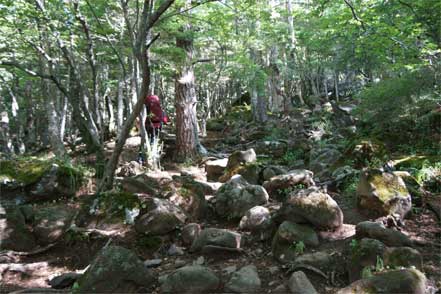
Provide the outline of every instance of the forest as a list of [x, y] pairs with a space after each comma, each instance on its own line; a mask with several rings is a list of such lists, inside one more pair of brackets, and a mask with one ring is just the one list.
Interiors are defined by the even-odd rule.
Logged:
[[441, 0], [0, 0], [0, 293], [336, 293], [390, 293], [441, 294]]

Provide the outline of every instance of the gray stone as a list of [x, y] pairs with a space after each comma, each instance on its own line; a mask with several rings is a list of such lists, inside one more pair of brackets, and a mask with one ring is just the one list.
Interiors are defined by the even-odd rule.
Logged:
[[319, 252], [304, 254], [300, 256], [295, 259], [294, 264], [303, 264], [312, 266], [317, 268], [320, 269], [325, 272], [330, 271], [335, 268], [336, 263], [336, 259], [331, 255], [325, 252], [323, 252], [319, 251]]
[[146, 234], [157, 235], [163, 235], [168, 233], [172, 231], [179, 225], [185, 223], [186, 216], [182, 210], [178, 206], [174, 205], [167, 200], [156, 198], [151, 197], [146, 200], [146, 204], [148, 208], [148, 212], [137, 218], [135, 224], [135, 228], [137, 232]]
[[335, 200], [326, 193], [314, 188], [303, 190], [290, 194], [287, 200], [283, 204], [278, 214], [282, 221], [287, 220], [297, 223], [309, 223], [320, 229], [335, 229], [340, 227], [343, 223], [343, 213]]
[[167, 254], [170, 256], [183, 255], [184, 253], [183, 249], [179, 247], [174, 244], [172, 244], [167, 251]]
[[243, 179], [240, 175], [237, 175], [232, 177], [229, 181], [220, 187], [216, 194], [216, 203], [215, 208], [218, 215], [224, 218], [241, 218], [251, 208], [258, 205], [267, 204], [269, 197], [265, 189], [261, 186], [255, 185], [251, 185]]
[[223, 269], [223, 271], [225, 271], [228, 275], [235, 272], [237, 270], [237, 266], [233, 265], [231, 266], [229, 266]]
[[196, 265], [197, 266], [186, 266], [178, 269], [166, 276], [159, 277], [159, 281], [161, 285], [161, 292], [166, 293], [201, 293], [205, 292], [216, 291], [220, 286], [220, 281], [213, 271], [208, 268]]
[[196, 265], [203, 265], [205, 261], [205, 258], [203, 256], [199, 256], [196, 261], [195, 260], [193, 264]]
[[296, 224], [289, 221], [284, 221], [279, 227], [273, 239], [272, 246], [272, 250], [273, 256], [277, 259], [282, 262], [286, 262], [291, 261], [295, 259], [299, 253], [295, 249], [295, 244], [299, 242], [303, 242], [306, 248], [311, 247], [315, 247], [319, 245], [318, 237], [315, 231], [311, 228], [307, 226], [303, 225]]
[[156, 267], [162, 264], [162, 259], [150, 259], [152, 260], [148, 260], [144, 261], [144, 266], [148, 268], [152, 267]]
[[397, 214], [403, 219], [412, 208], [412, 203], [411, 196], [402, 178], [396, 174], [384, 172], [377, 170], [369, 170], [361, 174], [360, 180], [357, 189], [357, 199], [358, 205], [363, 211], [367, 211], [374, 216], [383, 216]]
[[262, 206], [255, 206], [247, 211], [240, 221], [239, 228], [243, 230], [257, 230], [263, 226], [270, 221], [270, 217], [271, 217], [270, 213], [268, 209]]
[[253, 265], [248, 265], [233, 273], [232, 277], [229, 281], [225, 286], [225, 290], [236, 293], [258, 293], [261, 286], [261, 282], [257, 272], [257, 268]]
[[228, 158], [214, 160], [206, 162], [205, 166], [205, 170], [207, 175], [207, 180], [212, 181], [218, 181], [219, 177], [221, 177], [223, 174], [227, 166], [228, 161]]
[[42, 207], [36, 210], [34, 217], [33, 227], [33, 231], [38, 243], [42, 245], [46, 245], [54, 242], [64, 235], [65, 232], [69, 227], [74, 216], [74, 211], [66, 205], [53, 205], [55, 206]]
[[275, 158], [277, 158], [281, 157], [286, 153], [288, 145], [286, 142], [280, 141], [259, 141], [256, 147], [256, 151], [260, 154], [266, 154], [270, 155]]
[[370, 293], [393, 293], [424, 294], [426, 287], [426, 278], [424, 274], [417, 270], [413, 269], [405, 269], [401, 270], [395, 270], [377, 274], [372, 277], [356, 281], [347, 287], [340, 290], [336, 294]]
[[421, 255], [419, 251], [410, 247], [391, 247], [385, 249], [384, 256], [384, 264], [394, 268], [403, 267], [411, 267], [413, 266], [421, 271], [423, 268], [423, 260]]
[[331, 174], [331, 168], [341, 157], [341, 153], [333, 146], [328, 146], [324, 148], [311, 149], [310, 156], [309, 167], [314, 173], [318, 177], [322, 180], [329, 178]]
[[227, 166], [227, 170], [232, 170], [236, 168], [241, 165], [254, 162], [258, 159], [255, 152], [253, 148], [243, 151], [236, 151], [231, 154], [228, 159]]
[[195, 223], [190, 223], [183, 227], [181, 234], [183, 242], [186, 245], [191, 245], [200, 233], [201, 231], [201, 227], [199, 224]]
[[308, 294], [318, 294], [318, 293], [305, 274], [301, 271], [293, 272], [288, 282], [288, 286], [291, 292], [297, 294], [297, 293]]
[[138, 293], [140, 289], [144, 289], [142, 292], [147, 292], [145, 289], [150, 287], [154, 281], [154, 278], [150, 271], [146, 268], [141, 260], [131, 251], [122, 247], [116, 246], [109, 246], [101, 250], [88, 269], [78, 281], [79, 288], [76, 290], [80, 293]]
[[221, 247], [238, 249], [241, 248], [241, 236], [239, 233], [223, 229], [211, 228], [206, 229], [202, 230], [198, 237], [194, 241], [190, 249], [190, 252], [194, 252], [202, 250], [206, 246], [212, 245]]
[[382, 224], [368, 221], [360, 222], [356, 227], [356, 238], [359, 239], [366, 238], [370, 238], [379, 240], [388, 246], [398, 247], [407, 246], [412, 246], [412, 241], [404, 234], [402, 232], [391, 229], [385, 228]]
[[263, 184], [264, 187], [267, 191], [271, 197], [274, 197], [276, 193], [282, 190], [291, 188], [299, 184], [305, 185], [303, 186], [308, 187], [315, 185], [313, 178], [313, 172], [306, 170], [292, 170], [286, 174], [278, 175], [271, 178]]

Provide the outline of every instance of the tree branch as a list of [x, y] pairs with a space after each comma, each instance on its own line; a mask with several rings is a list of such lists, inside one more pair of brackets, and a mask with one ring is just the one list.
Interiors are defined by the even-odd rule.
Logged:
[[349, 7], [350, 8], [354, 19], [360, 23], [363, 30], [364, 31], [366, 31], [366, 28], [364, 23], [357, 15], [353, 6], [349, 1], [350, 0], [344, 0], [344, 1]]

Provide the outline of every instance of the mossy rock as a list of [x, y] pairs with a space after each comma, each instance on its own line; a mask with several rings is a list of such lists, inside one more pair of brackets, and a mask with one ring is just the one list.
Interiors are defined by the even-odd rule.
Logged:
[[347, 268], [350, 282], [360, 279], [362, 276], [362, 272], [365, 267], [373, 267], [376, 265], [378, 258], [384, 259], [384, 254], [386, 247], [381, 241], [373, 239], [368, 238], [364, 238], [358, 242], [357, 242], [355, 246], [351, 248], [351, 256], [348, 262]]
[[0, 161], [0, 184], [5, 191], [12, 190], [19, 188], [25, 188], [27, 194], [26, 197], [28, 201], [55, 200], [65, 196], [73, 196], [77, 190], [81, 187], [84, 177], [84, 172], [81, 168], [73, 166], [66, 162], [58, 160], [42, 160], [35, 158], [17, 158], [13, 160], [6, 160]]
[[369, 214], [376, 216], [383, 216], [391, 214], [397, 214], [403, 219], [410, 210], [411, 210], [412, 204], [411, 196], [402, 178], [392, 173], [388, 173], [373, 169], [362, 173], [360, 179], [357, 189], [357, 196], [358, 206]]

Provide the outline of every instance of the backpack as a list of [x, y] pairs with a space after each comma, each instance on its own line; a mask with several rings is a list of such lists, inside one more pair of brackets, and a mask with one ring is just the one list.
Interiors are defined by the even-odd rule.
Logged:
[[160, 102], [153, 102], [148, 105], [148, 114], [152, 123], [162, 123], [163, 119], [163, 111], [159, 103]]

